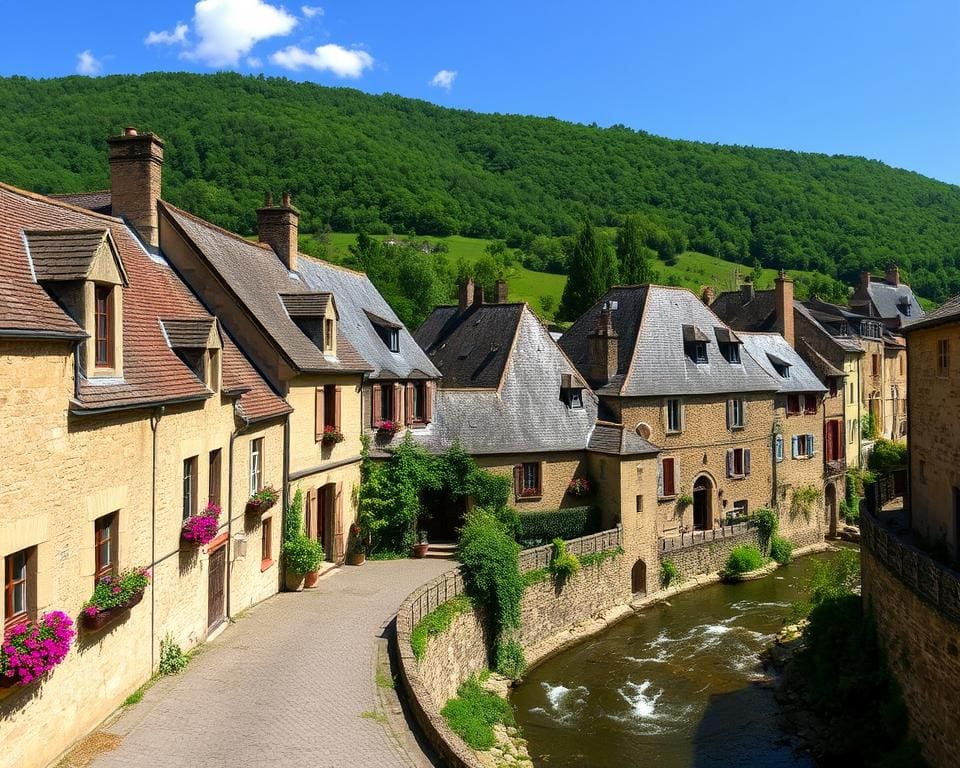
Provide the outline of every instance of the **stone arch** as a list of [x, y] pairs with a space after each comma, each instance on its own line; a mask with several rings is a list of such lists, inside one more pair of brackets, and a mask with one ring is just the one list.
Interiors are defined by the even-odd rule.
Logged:
[[642, 559], [638, 559], [631, 570], [631, 584], [633, 595], [646, 596], [647, 592], [647, 570], [645, 561]]
[[707, 472], [702, 472], [694, 478], [692, 489], [693, 501], [693, 530], [712, 530], [714, 523], [714, 517], [715, 495], [717, 486], [712, 476]]

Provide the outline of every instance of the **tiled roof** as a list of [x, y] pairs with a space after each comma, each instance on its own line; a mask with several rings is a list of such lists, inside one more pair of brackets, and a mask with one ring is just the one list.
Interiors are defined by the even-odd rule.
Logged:
[[104, 227], [97, 229], [82, 229], [51, 231], [34, 231], [24, 232], [37, 281], [66, 281], [86, 279], [96, 255], [109, 237], [108, 230]]
[[171, 347], [173, 348], [194, 349], [206, 348], [213, 324], [213, 317], [197, 320], [161, 320], [161, 324]]
[[[8, 330], [16, 328], [32, 330], [59, 329], [78, 335], [83, 332], [32, 278], [24, 245], [24, 231], [109, 229], [129, 282], [123, 293], [123, 379], [80, 379], [78, 399], [71, 407], [76, 411], [144, 406], [148, 404], [209, 398], [210, 393], [168, 345], [161, 328], [160, 318], [213, 322], [205, 310], [161, 258], [149, 256], [122, 220], [94, 214], [48, 198], [0, 184], [0, 328]], [[225, 341], [223, 359], [223, 385], [225, 389], [241, 378], [249, 384], [249, 392], [240, 398], [240, 408], [250, 407], [262, 415], [280, 415], [290, 408], [271, 390], [232, 344]]]
[[112, 196], [110, 190], [75, 193], [57, 194], [48, 196], [52, 199], [89, 210], [93, 212], [111, 214], [112, 210]]
[[638, 435], [635, 430], [629, 428], [622, 424], [617, 424], [606, 422], [597, 422], [591, 435], [587, 446], [589, 450], [601, 453], [617, 455], [644, 455], [658, 453], [661, 449]]
[[413, 336], [443, 375], [442, 388], [483, 388], [496, 389], [500, 384], [525, 308], [522, 303], [472, 305], [462, 312], [457, 305], [437, 307]]
[[776, 320], [775, 290], [755, 291], [751, 300], [744, 302], [742, 292], [738, 290], [719, 293], [709, 307], [722, 320], [733, 329], [744, 331], [767, 331], [774, 328]]
[[924, 315], [922, 319], [913, 322], [903, 328], [903, 333], [907, 334], [919, 328], [925, 328], [950, 322], [960, 321], [960, 294], [951, 298], [938, 308]]
[[303, 293], [307, 287], [299, 277], [287, 270], [270, 246], [253, 243], [202, 220], [165, 202], [160, 202], [160, 209], [206, 261], [266, 332], [280, 351], [302, 372], [364, 372], [371, 369], [339, 328], [337, 335], [337, 358], [327, 356], [301, 329], [288, 313], [281, 295]]
[[845, 372], [836, 367], [808, 343], [806, 339], [799, 339], [797, 342], [801, 352], [801, 356], [807, 361], [813, 371], [819, 376], [822, 381], [829, 377], [836, 376], [845, 377]]
[[[758, 333], [742, 332], [740, 336], [745, 350], [777, 383], [779, 392], [784, 393], [807, 392], [825, 392], [826, 388], [800, 355], [786, 341], [779, 333]], [[776, 370], [775, 363], [789, 365], [789, 378], [784, 378]]]
[[[298, 274], [309, 289], [330, 292], [334, 297], [339, 317], [338, 328], [372, 369], [372, 378], [437, 378], [440, 374], [366, 274], [300, 255], [298, 259]], [[399, 329], [399, 352], [391, 352], [373, 326], [375, 318], [387, 326]]]
[[871, 301], [879, 317], [887, 319], [892, 318], [899, 318], [904, 325], [913, 323], [924, 317], [924, 312], [909, 285], [902, 283], [895, 285], [883, 279], [871, 279], [867, 289]]
[[[685, 289], [651, 285], [613, 287], [561, 336], [560, 345], [585, 376], [589, 371], [589, 337], [596, 328], [601, 307], [615, 303], [617, 308], [610, 311], [613, 325], [619, 336], [617, 377], [613, 387], [604, 387], [598, 392], [630, 396], [642, 396], [676, 394], [715, 394], [733, 392], [776, 391], [778, 385], [749, 354], [741, 354], [741, 363], [730, 363], [721, 354], [715, 341], [717, 328], [726, 329], [725, 324], [691, 292]], [[686, 335], [707, 339], [707, 364], [697, 364], [687, 353], [684, 343], [686, 325], [690, 328]]]
[[[823, 336], [845, 352], [863, 353], [863, 348], [855, 337], [835, 334], [825, 327], [819, 318], [818, 314], [827, 322], [827, 317], [820, 312], [809, 307], [804, 302], [794, 301], [794, 312], [804, 317], [809, 323], [822, 332]], [[838, 320], [845, 319], [840, 315], [835, 313], [832, 317]]]
[[321, 317], [325, 315], [332, 296], [328, 293], [316, 292], [303, 293], [281, 294], [280, 298], [290, 317]]

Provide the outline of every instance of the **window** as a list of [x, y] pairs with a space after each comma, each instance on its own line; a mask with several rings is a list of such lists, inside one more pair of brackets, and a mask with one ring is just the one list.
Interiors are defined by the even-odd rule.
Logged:
[[185, 520], [189, 517], [197, 512], [197, 500], [198, 464], [197, 457], [192, 457], [183, 461], [183, 519]]
[[696, 364], [701, 364], [708, 362], [706, 343], [698, 341], [693, 343], [693, 358]]
[[637, 495], [635, 500], [636, 508], [636, 513], [638, 516], [643, 514], [643, 495]]
[[385, 421], [396, 421], [399, 417], [399, 412], [402, 406], [400, 397], [401, 389], [391, 384], [373, 384], [372, 389], [371, 406], [371, 419], [373, 428], [377, 428]]
[[527, 462], [517, 466], [516, 470], [515, 485], [516, 496], [523, 498], [539, 497], [542, 495], [541, 480], [541, 471], [539, 462]]
[[250, 441], [250, 462], [249, 491], [251, 496], [262, 490], [262, 458], [263, 438], [258, 438]]
[[384, 340], [388, 348], [392, 352], [399, 352], [399, 329], [395, 328], [385, 328], [383, 335]]
[[273, 561], [272, 556], [273, 547], [272, 546], [272, 538], [273, 516], [265, 518], [262, 522], [261, 562], [261, 572], [270, 567]]
[[804, 409], [804, 414], [809, 415], [813, 415], [817, 413], [818, 408], [817, 397], [810, 393], [803, 395]]
[[830, 377], [829, 382], [829, 395], [832, 399], [838, 395], [839, 388], [838, 377]]
[[871, 364], [872, 372], [872, 376], [879, 376], [881, 371], [880, 358], [880, 354], [874, 353], [871, 358], [872, 362]]
[[745, 411], [745, 402], [741, 399], [732, 399], [728, 401], [727, 417], [728, 429], [741, 429], [745, 427], [746, 418]]
[[94, 524], [95, 562], [94, 581], [99, 581], [102, 577], [115, 574], [118, 557], [118, 513], [115, 512], [97, 519]]
[[582, 409], [583, 405], [582, 390], [579, 388], [561, 388], [561, 399], [570, 409]]
[[749, 505], [748, 500], [738, 500], [733, 502], [732, 506], [732, 510], [729, 514], [729, 523], [731, 524], [744, 521], [748, 518], [749, 512]]
[[340, 407], [339, 387], [327, 384], [323, 388], [323, 419], [324, 427], [331, 426], [337, 429], [340, 429]]
[[659, 495], [662, 499], [676, 496], [676, 484], [675, 459], [671, 457], [665, 457], [660, 460], [658, 484]]
[[775, 437], [774, 447], [775, 459], [776, 462], [782, 462], [784, 458], [784, 443], [782, 434], [777, 434]]
[[801, 403], [801, 399], [799, 394], [788, 394], [787, 399], [787, 406], [786, 411], [787, 415], [796, 415], [801, 413], [802, 408]]
[[334, 336], [335, 332], [334, 321], [333, 319], [328, 318], [324, 320], [324, 329], [323, 334], [324, 350], [332, 350], [334, 347]]
[[810, 434], [802, 434], [792, 436], [792, 458], [796, 459], [803, 458], [809, 458], [815, 455], [814, 435]]
[[217, 449], [209, 452], [208, 495], [208, 499], [209, 503], [219, 506], [221, 502], [221, 450]]
[[749, 476], [751, 468], [751, 450], [746, 448], [727, 449], [726, 465], [728, 478], [742, 478]]
[[426, 422], [426, 382], [415, 382], [412, 386], [412, 419], [416, 422]]
[[938, 341], [938, 376], [943, 377], [949, 376], [950, 360], [949, 339], [942, 339]]
[[113, 367], [113, 337], [112, 286], [95, 285], [95, 366], [100, 367]]
[[741, 364], [740, 345], [736, 343], [721, 343], [720, 346], [721, 352], [726, 360], [732, 364]]
[[782, 378], [787, 379], [791, 378], [791, 372], [790, 374], [791, 365], [781, 362], [774, 362], [773, 364], [777, 372]]
[[680, 432], [683, 428], [683, 412], [682, 401], [679, 399], [668, 399], [666, 402], [667, 428], [667, 432]]
[[380, 406], [381, 420], [393, 420], [393, 386], [382, 386], [380, 394]]
[[34, 580], [32, 570], [33, 561], [35, 556], [35, 548], [30, 548], [5, 556], [4, 561], [5, 591], [5, 626], [10, 627], [28, 618], [32, 607]]

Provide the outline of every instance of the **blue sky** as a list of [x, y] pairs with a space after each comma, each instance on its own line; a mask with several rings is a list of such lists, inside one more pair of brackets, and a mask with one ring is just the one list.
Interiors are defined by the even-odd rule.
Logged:
[[273, 0], [193, 0], [26, 3], [4, 2], [5, 44], [0, 50], [0, 74], [50, 77], [78, 73], [96, 75], [164, 70], [260, 72], [379, 93], [389, 92], [479, 111], [548, 115], [584, 123], [621, 124], [669, 137], [866, 156], [954, 183], [960, 183], [960, 4], [956, 1], [895, 2], [754, 0], [578, 2], [374, 2], [362, 0], [307, 0], [307, 4]]

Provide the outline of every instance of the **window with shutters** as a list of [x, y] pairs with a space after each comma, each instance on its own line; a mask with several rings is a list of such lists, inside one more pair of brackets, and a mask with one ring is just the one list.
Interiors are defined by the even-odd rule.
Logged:
[[4, 559], [4, 574], [5, 578], [4, 605], [5, 628], [9, 628], [30, 618], [34, 610], [36, 581], [36, 547], [31, 547], [8, 555]]
[[95, 583], [105, 576], [112, 575], [116, 572], [118, 555], [118, 511], [98, 518], [94, 523]]
[[95, 366], [112, 368], [114, 356], [113, 352], [114, 322], [112, 300], [113, 287], [109, 285], [96, 285], [94, 290], [95, 294]]
[[676, 496], [676, 482], [675, 459], [671, 457], [664, 457], [660, 459], [659, 474], [659, 494], [660, 498], [671, 498]]
[[805, 415], [813, 415], [817, 413], [818, 409], [818, 403], [816, 394], [803, 394], [803, 399], [804, 407], [803, 411]]
[[252, 496], [263, 489], [262, 481], [263, 441], [261, 437], [250, 441], [249, 474], [249, 494]]
[[515, 489], [516, 495], [520, 498], [537, 498], [542, 496], [542, 490], [541, 467], [539, 462], [525, 462], [517, 467], [515, 482]]
[[183, 505], [182, 514], [184, 521], [192, 515], [196, 514], [198, 501], [198, 457], [194, 456], [183, 461]]
[[815, 455], [815, 443], [813, 434], [801, 434], [792, 436], [792, 457], [795, 459], [804, 459], [809, 458]]
[[775, 453], [775, 461], [779, 463], [783, 461], [784, 457], [784, 442], [782, 433], [775, 435], [774, 449]]
[[324, 428], [329, 426], [338, 430], [341, 428], [339, 406], [340, 406], [339, 389], [336, 385], [328, 384], [323, 387], [324, 403], [323, 424]]
[[683, 411], [682, 400], [675, 398], [671, 398], [666, 400], [666, 421], [668, 433], [677, 433], [683, 431]]
[[412, 401], [411, 405], [412, 411], [412, 420], [416, 423], [426, 423], [426, 410], [427, 386], [426, 382], [421, 381], [412, 383]]
[[787, 406], [786, 411], [787, 415], [798, 415], [802, 412], [801, 398], [799, 394], [788, 394], [787, 399]]
[[938, 360], [937, 365], [939, 377], [948, 377], [950, 366], [950, 354], [949, 339], [938, 340]]
[[381, 421], [393, 421], [395, 417], [393, 406], [394, 398], [392, 385], [381, 385], [380, 390], [380, 408], [379, 412]]
[[732, 399], [728, 401], [728, 429], [743, 429], [746, 423], [745, 406], [745, 402], [741, 399]]
[[751, 467], [751, 453], [750, 449], [744, 448], [737, 448], [727, 450], [727, 478], [740, 479], [749, 476]]

